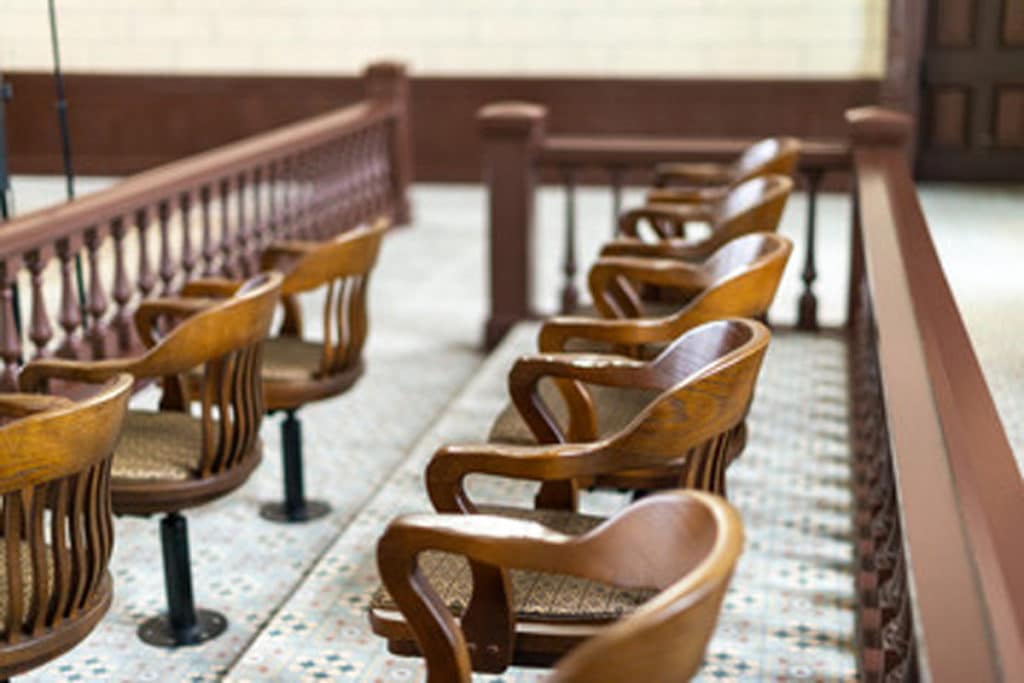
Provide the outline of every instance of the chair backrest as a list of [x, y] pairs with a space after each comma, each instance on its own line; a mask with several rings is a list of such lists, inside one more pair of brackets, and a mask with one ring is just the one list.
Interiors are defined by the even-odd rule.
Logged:
[[795, 170], [800, 152], [800, 143], [798, 139], [790, 137], [764, 139], [748, 147], [732, 167], [732, 183], [737, 184], [760, 175], [775, 174], [791, 177]]
[[301, 317], [295, 295], [326, 286], [326, 294], [322, 318], [323, 328], [324, 352], [320, 371], [325, 374], [340, 372], [354, 366], [360, 361], [368, 330], [367, 294], [370, 276], [377, 260], [382, 239], [390, 226], [390, 221], [383, 217], [370, 226], [350, 230], [298, 258], [289, 268], [282, 286], [282, 298], [286, 311], [286, 317], [281, 330], [282, 334], [301, 335]]
[[679, 334], [700, 324], [729, 317], [761, 318], [765, 316], [773, 300], [792, 250], [792, 242], [784, 236], [773, 233], [759, 233], [740, 237], [719, 248], [703, 265], [713, 277], [713, 282], [667, 320], [666, 326]]
[[217, 302], [180, 322], [133, 364], [130, 370], [136, 377], [164, 377], [165, 398], [160, 407], [187, 411], [190, 402], [186, 394], [184, 375], [194, 368], [203, 367], [196, 398], [201, 407], [203, 440], [198, 472], [203, 476], [219, 473], [236, 466], [255, 454], [255, 446], [264, 412], [261, 372], [262, 344], [268, 334], [281, 289], [282, 274], [270, 272], [258, 274], [244, 283], [233, 296]]
[[[6, 615], [0, 626], [0, 676], [6, 677], [25, 671], [57, 655], [85, 636], [89, 627], [74, 628], [72, 622], [81, 619], [94, 623], [105, 610], [111, 596], [107, 567], [114, 537], [110, 492], [110, 456], [119, 437], [133, 381], [130, 374], [121, 374], [105, 384], [99, 391], [81, 401], [56, 401], [42, 412], [25, 411], [22, 417], [0, 427], [0, 494], [6, 583], [0, 587], [6, 594]], [[0, 396], [0, 413], [8, 414], [12, 403], [45, 399], [37, 395], [11, 394]], [[76, 631], [62, 641], [51, 638], [49, 644], [32, 642], [62, 626]]]
[[600, 576], [584, 575], [589, 578], [627, 586], [658, 583], [663, 590], [626, 618], [614, 623], [561, 658], [548, 682], [552, 683], [596, 683], [608, 681], [643, 681], [647, 683], [676, 683], [690, 679], [700, 669], [708, 642], [712, 637], [728, 585], [744, 544], [743, 524], [736, 510], [720, 497], [690, 491], [659, 494], [639, 502], [592, 533], [595, 539], [615, 548], [600, 552], [601, 564]]
[[792, 191], [794, 184], [790, 178], [782, 175], [763, 175], [744, 181], [729, 191], [725, 198], [717, 205], [712, 225], [712, 233], [708, 238], [715, 248], [736, 237], [754, 232], [773, 232], [777, 229], [787, 200]]
[[770, 333], [764, 325], [753, 320], [734, 318], [705, 324], [688, 331], [658, 355], [652, 362], [651, 377], [658, 378], [655, 384], [639, 388], [661, 389], [665, 390], [619, 432], [606, 438], [609, 451], [616, 453], [620, 460], [629, 462], [629, 470], [673, 464], [681, 465], [679, 486], [724, 494], [730, 442], [747, 413], [760, 369], [770, 338]]

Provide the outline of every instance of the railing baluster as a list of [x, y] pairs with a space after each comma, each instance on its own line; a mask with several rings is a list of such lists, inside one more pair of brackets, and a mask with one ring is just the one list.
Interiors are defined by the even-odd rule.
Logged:
[[253, 209], [250, 252], [249, 261], [251, 265], [250, 271], [255, 272], [259, 267], [259, 255], [265, 243], [269, 241], [266, 234], [267, 228], [263, 221], [264, 210], [262, 204], [262, 196], [263, 175], [261, 167], [256, 167], [253, 172], [252, 199]]
[[184, 277], [185, 281], [192, 279], [192, 275], [197, 264], [197, 256], [194, 249], [192, 238], [191, 205], [192, 196], [190, 192], [184, 192], [179, 195], [179, 209], [183, 234], [182, 237], [182, 265], [184, 272]]
[[565, 197], [566, 201], [565, 214], [566, 219], [565, 238], [565, 252], [563, 268], [565, 279], [561, 299], [561, 313], [571, 313], [576, 309], [578, 301], [578, 291], [575, 284], [575, 276], [577, 271], [576, 256], [576, 221], [575, 198], [575, 169], [565, 165], [562, 169], [565, 186]]
[[58, 318], [58, 322], [64, 332], [64, 338], [59, 349], [58, 354], [64, 357], [78, 358], [81, 351], [80, 339], [76, 333], [77, 329], [82, 323], [82, 319], [77, 285], [76, 254], [69, 240], [65, 239], [57, 243], [57, 253], [60, 264], [61, 288], [60, 312]]
[[201, 253], [203, 261], [203, 268], [202, 273], [203, 277], [213, 276], [216, 272], [214, 265], [216, 257], [216, 247], [214, 243], [210, 204], [211, 200], [211, 188], [207, 185], [203, 185], [200, 191], [200, 201], [202, 230], [201, 247]]
[[221, 254], [221, 274], [226, 277], [234, 277], [234, 272], [232, 261], [232, 247], [230, 225], [230, 196], [231, 186], [230, 179], [225, 178], [220, 181], [219, 187], [220, 191], [219, 208], [220, 206], [221, 234], [220, 250]]
[[279, 236], [287, 239], [294, 238], [295, 234], [294, 221], [292, 210], [292, 196], [295, 172], [295, 161], [293, 156], [287, 156], [282, 162], [281, 205], [281, 216], [279, 224]]
[[237, 252], [237, 271], [241, 276], [246, 277], [250, 274], [250, 267], [248, 251], [249, 247], [249, 231], [246, 218], [246, 192], [247, 182], [246, 177], [244, 173], [237, 175], [235, 198], [237, 217], [237, 232], [236, 236]]
[[0, 375], [0, 388], [7, 391], [17, 391], [17, 369], [21, 359], [21, 352], [20, 335], [15, 324], [15, 305], [13, 291], [17, 279], [16, 258], [9, 256], [0, 261], [0, 358], [3, 362], [3, 369]]
[[143, 208], [136, 211], [136, 224], [139, 254], [139, 267], [137, 279], [137, 287], [143, 298], [147, 298], [154, 288], [156, 283], [156, 277], [153, 271], [149, 256], [148, 234], [149, 222], [149, 208]]
[[106, 348], [107, 326], [104, 320], [109, 304], [102, 280], [102, 272], [99, 260], [100, 236], [98, 228], [94, 227], [85, 232], [85, 243], [89, 268], [89, 279], [87, 307], [91, 319], [88, 327], [87, 334], [95, 358], [102, 358], [106, 356]]
[[797, 326], [799, 330], [814, 331], [818, 329], [817, 310], [817, 300], [812, 288], [817, 276], [815, 259], [816, 225], [816, 206], [818, 192], [823, 174], [820, 170], [812, 169], [805, 172], [807, 192], [806, 251], [802, 278], [804, 289], [799, 301]]
[[31, 309], [28, 336], [36, 348], [36, 355], [41, 358], [47, 355], [47, 347], [53, 336], [53, 332], [46, 309], [44, 294], [43, 273], [45, 265], [38, 250], [25, 255], [25, 264], [30, 273], [31, 303]]
[[111, 232], [113, 237], [115, 270], [113, 286], [113, 296], [116, 306], [113, 322], [118, 341], [118, 349], [123, 352], [131, 349], [132, 331], [132, 324], [131, 315], [128, 308], [133, 292], [127, 270], [126, 261], [124, 239], [126, 231], [123, 219], [119, 217], [113, 220], [111, 224]]
[[264, 246], [271, 243], [276, 239], [279, 226], [278, 203], [278, 174], [279, 162], [275, 161], [268, 164], [267, 181], [267, 196], [268, 210], [267, 233], [266, 241]]
[[163, 200], [158, 206], [158, 215], [160, 235], [160, 257], [159, 276], [163, 284], [162, 292], [165, 296], [173, 291], [173, 282], [177, 272], [176, 265], [171, 255], [170, 234], [170, 206], [168, 200]]
[[624, 172], [623, 166], [611, 166], [608, 170], [611, 183], [612, 197], [611, 235], [613, 239], [618, 236], [618, 219], [621, 212], [622, 194], [622, 183]]

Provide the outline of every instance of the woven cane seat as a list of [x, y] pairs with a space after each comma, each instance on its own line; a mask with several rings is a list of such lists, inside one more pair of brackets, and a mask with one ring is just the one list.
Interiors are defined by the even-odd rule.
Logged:
[[301, 382], [313, 380], [320, 372], [324, 349], [323, 343], [306, 341], [296, 337], [285, 336], [267, 339], [264, 344], [263, 354], [262, 375], [265, 382], [281, 381], [286, 382]]
[[[35, 576], [29, 544], [22, 540], [19, 544], [19, 560], [21, 580], [22, 609], [26, 610], [32, 605], [35, 595]], [[7, 627], [7, 621], [10, 599], [7, 563], [7, 542], [5, 538], [0, 538], [0, 633], [5, 632]], [[53, 589], [53, 563], [51, 549], [46, 545], [43, 554], [45, 559], [46, 581], [47, 588], [46, 593], [52, 595]]]
[[112, 464], [112, 475], [113, 479], [186, 480], [196, 477], [202, 446], [202, 425], [200, 420], [186, 413], [169, 411], [153, 412], [129, 411], [125, 420], [121, 439], [115, 452]]
[[[656, 590], [629, 590], [574, 577], [540, 572], [511, 570], [512, 600], [517, 619], [525, 621], [598, 622], [613, 621], [633, 611], [656, 594]], [[472, 594], [472, 578], [468, 561], [463, 556], [428, 550], [419, 556], [419, 567], [441, 599], [457, 617], [462, 614]], [[568, 535], [578, 535], [586, 532], [603, 522], [604, 518], [589, 516], [569, 511], [528, 509], [480, 506], [479, 512], [533, 521]], [[397, 611], [397, 606], [382, 586], [373, 594], [370, 610]]]
[[[599, 436], [603, 438], [621, 430], [652, 401], [660, 394], [656, 391], [637, 389], [586, 385], [595, 409]], [[488, 440], [495, 443], [524, 444], [536, 444], [535, 437], [513, 404], [508, 403], [493, 423]], [[539, 394], [565, 434], [568, 424], [568, 413], [563, 398], [552, 380], [542, 380], [539, 385]]]

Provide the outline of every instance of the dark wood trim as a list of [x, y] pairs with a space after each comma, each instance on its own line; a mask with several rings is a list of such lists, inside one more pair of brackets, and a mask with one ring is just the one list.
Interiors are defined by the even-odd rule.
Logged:
[[[695, 136], [749, 138], [786, 134], [815, 138], [842, 138], [842, 112], [851, 107], [875, 103], [880, 95], [878, 80], [723, 80], [465, 77], [423, 77], [410, 80], [412, 136], [418, 181], [480, 181], [481, 146], [474, 121], [479, 108], [492, 101], [519, 99], [546, 106], [550, 112], [549, 129], [581, 135]], [[83, 174], [129, 174], [182, 158], [359, 100], [364, 96], [363, 78], [356, 76], [187, 76], [66, 74], [75, 167]], [[20, 173], [57, 173], [61, 167], [53, 103], [52, 76], [42, 73], [7, 73], [16, 94], [8, 109], [11, 168]]]

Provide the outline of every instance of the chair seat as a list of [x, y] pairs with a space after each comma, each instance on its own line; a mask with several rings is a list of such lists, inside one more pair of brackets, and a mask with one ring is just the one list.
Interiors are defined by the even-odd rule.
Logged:
[[[628, 590], [569, 576], [537, 572], [511, 570], [512, 600], [518, 620], [540, 622], [602, 623], [616, 620], [633, 611], [657, 593], [653, 590]], [[455, 615], [461, 615], [472, 595], [472, 581], [469, 563], [463, 556], [429, 550], [419, 556], [419, 566], [441, 599]], [[580, 535], [601, 524], [605, 519], [562, 510], [535, 510], [515, 508], [481, 506], [479, 512], [533, 521], [568, 535]], [[397, 606], [382, 586], [373, 594], [370, 610], [397, 611]]]
[[[642, 303], [644, 311], [644, 317], [664, 317], [673, 315], [685, 306], [685, 301], [676, 301], [644, 300]], [[570, 314], [574, 316], [601, 318], [605, 317], [592, 305], [579, 306]]]
[[364, 367], [361, 359], [350, 367], [328, 373], [321, 371], [324, 348], [323, 342], [307, 341], [297, 337], [284, 336], [269, 339], [264, 343], [262, 373], [266, 406], [267, 410], [294, 409], [307, 403], [338, 395], [352, 386], [363, 373]]
[[[659, 395], [657, 391], [587, 385], [595, 408], [599, 436], [603, 438], [621, 430], [653, 400]], [[537, 440], [511, 401], [497, 417], [493, 424], [488, 438], [489, 442], [526, 445], [535, 444]], [[568, 423], [568, 413], [561, 395], [553, 381], [543, 379], [539, 385], [539, 393], [564, 433]]]
[[[35, 593], [35, 576], [29, 544], [22, 540], [19, 544], [19, 562], [22, 581], [20, 587], [23, 609], [33, 604]], [[7, 627], [7, 618], [10, 605], [10, 596], [8, 584], [7, 553], [7, 539], [0, 537], [0, 633], [5, 632]], [[54, 575], [52, 553], [50, 547], [46, 546], [43, 553], [45, 562], [47, 594], [52, 595]]]
[[121, 440], [115, 452], [112, 464], [112, 477], [116, 479], [184, 481], [196, 477], [201, 454], [202, 424], [200, 420], [186, 413], [166, 411], [156, 412], [129, 411], [126, 417]]

